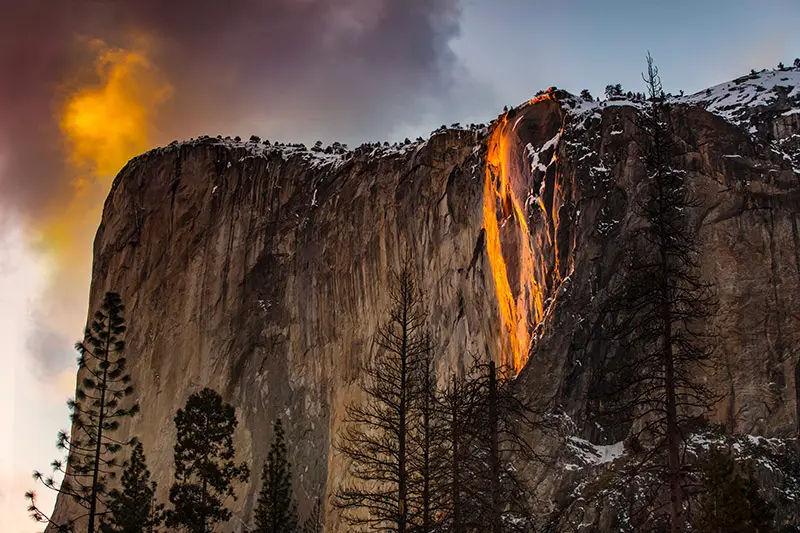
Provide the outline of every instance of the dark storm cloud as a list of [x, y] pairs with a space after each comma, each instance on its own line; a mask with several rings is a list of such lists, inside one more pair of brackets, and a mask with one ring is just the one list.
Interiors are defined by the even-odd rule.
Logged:
[[449, 42], [458, 34], [460, 14], [458, 0], [21, 0], [4, 8], [0, 23], [0, 199], [31, 211], [65, 187], [54, 104], [76, 66], [89, 59], [80, 55], [77, 36], [100, 38], [112, 46], [127, 46], [133, 36], [145, 34], [153, 41], [153, 59], [176, 90], [156, 125], [159, 143], [200, 134], [251, 134], [301, 141], [384, 139], [403, 126], [416, 124], [423, 116], [453, 116], [465, 91]]
[[0, 203], [32, 208], [41, 202], [41, 193], [51, 187], [63, 187], [58, 181], [62, 174], [62, 159], [58, 143], [58, 128], [53, 119], [54, 94], [67, 66], [66, 48], [71, 38], [70, 21], [67, 12], [60, 9], [56, 2], [53, 10], [45, 9], [42, 1], [8, 3], [2, 0], [0, 23]]

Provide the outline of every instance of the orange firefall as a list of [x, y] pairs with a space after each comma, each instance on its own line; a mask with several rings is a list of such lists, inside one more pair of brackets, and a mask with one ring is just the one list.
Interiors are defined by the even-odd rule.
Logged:
[[[494, 127], [488, 140], [484, 190], [484, 225], [487, 251], [491, 266], [501, 318], [501, 335], [508, 334], [502, 338], [502, 364], [508, 365], [518, 372], [523, 368], [528, 358], [532, 328], [543, 316], [543, 293], [535, 278], [533, 249], [526, 214], [522, 207], [523, 203], [514, 189], [510, 179], [511, 166], [509, 145], [515, 128], [510, 125], [507, 114], [502, 116]], [[519, 285], [513, 292], [509, 279], [506, 259], [503, 254], [500, 232], [502, 226], [504, 232], [515, 231], [519, 242], [518, 248], [514, 251], [519, 265]], [[526, 105], [550, 98], [549, 93], [530, 101]], [[513, 228], [507, 228], [506, 224], [513, 224]]]

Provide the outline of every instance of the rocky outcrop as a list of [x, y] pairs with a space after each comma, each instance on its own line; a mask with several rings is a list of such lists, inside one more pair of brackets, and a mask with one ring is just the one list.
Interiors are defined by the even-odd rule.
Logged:
[[[387, 308], [389, 272], [407, 255], [413, 256], [425, 294], [430, 326], [437, 340], [439, 375], [462, 371], [474, 353], [519, 366], [518, 391], [568, 418], [573, 436], [598, 445], [614, 444], [625, 435], [596, 425], [584, 395], [602, 348], [594, 339], [597, 307], [618, 270], [624, 242], [636, 222], [629, 209], [641, 187], [643, 172], [637, 156], [636, 102], [587, 103], [553, 90], [499, 118], [489, 129], [439, 130], [428, 141], [397, 146], [323, 150], [204, 138], [159, 149], [132, 160], [115, 180], [96, 239], [90, 306], [95, 307], [108, 289], [120, 292], [127, 305], [129, 362], [143, 414], [121, 429], [140, 436], [164, 500], [172, 478], [173, 415], [189, 394], [204, 386], [214, 387], [236, 406], [240, 422], [236, 438], [239, 453], [258, 472], [267, 454], [272, 419], [282, 417], [296, 474], [296, 493], [302, 507], [320, 496], [325, 502], [345, 475], [344, 463], [332, 446], [348, 403], [360, 400], [361, 365], [375, 354], [372, 337]], [[686, 151], [680, 161], [703, 205], [690, 214], [701, 246], [704, 277], [716, 284], [720, 303], [712, 325], [720, 334], [716, 353], [724, 369], [706, 379], [726, 396], [710, 416], [741, 433], [787, 438], [797, 432], [800, 369], [796, 349], [800, 327], [792, 304], [800, 298], [800, 244], [797, 215], [800, 204], [800, 169], [749, 132], [692, 102], [675, 103], [676, 129]], [[564, 462], [554, 470], [532, 469], [544, 502], [577, 475]], [[255, 478], [234, 504], [236, 528], [249, 521], [258, 488]], [[328, 504], [326, 515], [327, 532], [347, 531]], [[768, 127], [775, 131], [795, 131], [773, 116]], [[57, 516], [70, 512], [68, 501], [58, 501]]]

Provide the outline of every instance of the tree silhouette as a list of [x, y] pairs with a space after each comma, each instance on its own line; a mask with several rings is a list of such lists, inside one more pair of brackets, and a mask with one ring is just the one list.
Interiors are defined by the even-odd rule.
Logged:
[[228, 497], [235, 498], [233, 482], [247, 482], [250, 470], [244, 463], [236, 464], [234, 458], [233, 434], [238, 422], [232, 405], [225, 403], [217, 392], [209, 388], [204, 388], [200, 392], [190, 395], [184, 409], [179, 409], [174, 419], [177, 431], [177, 439], [174, 448], [175, 480], [168, 496], [173, 507], [166, 512], [166, 526], [173, 528], [181, 528], [192, 533], [206, 533], [213, 530], [214, 524], [229, 520], [232, 512], [223, 506]]
[[156, 483], [150, 480], [150, 472], [147, 468], [142, 443], [137, 443], [121, 477], [121, 489], [111, 490], [108, 512], [103, 518], [100, 525], [101, 533], [154, 533], [163, 520], [163, 504], [157, 504], [155, 499]]
[[[648, 71], [643, 77], [647, 85], [648, 103], [638, 115], [637, 124], [642, 140], [639, 146], [646, 175], [643, 198], [635, 201], [633, 211], [643, 223], [635, 230], [625, 255], [621, 279], [611, 290], [601, 312], [603, 322], [602, 339], [617, 350], [608, 350], [591, 386], [590, 395], [601, 419], [610, 424], [629, 424], [636, 428], [629, 437], [649, 446], [636, 465], [636, 472], [646, 470], [666, 485], [670, 498], [668, 506], [671, 531], [678, 532], [685, 528], [686, 519], [683, 513], [684, 491], [689, 467], [682, 452], [687, 428], [701, 418], [715, 401], [715, 397], [702, 381], [702, 375], [711, 370], [711, 337], [706, 329], [715, 303], [712, 287], [700, 278], [697, 248], [687, 221], [688, 209], [699, 204], [685, 184], [685, 171], [673, 167], [673, 159], [680, 153], [672, 126], [670, 106], [664, 95], [657, 69], [648, 53]], [[649, 486], [655, 499], [663, 487], [659, 482]]]
[[774, 507], [759, 494], [758, 485], [753, 478], [752, 468], [744, 468], [743, 472], [737, 472], [737, 465], [729, 450], [728, 452], [713, 446], [707, 456], [697, 463], [703, 480], [701, 493], [698, 499], [699, 509], [692, 521], [694, 530], [706, 533], [765, 533], [776, 530], [773, 522]]
[[446, 387], [437, 397], [443, 432], [442, 445], [443, 461], [446, 466], [442, 481], [445, 485], [445, 494], [440, 505], [443, 509], [442, 524], [445, 530], [455, 533], [465, 533], [470, 522], [468, 509], [469, 501], [469, 487], [473, 481], [473, 473], [476, 469], [470, 464], [474, 460], [472, 445], [471, 428], [478, 403], [474, 396], [474, 389], [468, 386], [465, 379], [452, 375]]
[[398, 274], [393, 274], [391, 293], [392, 305], [387, 322], [379, 331], [376, 340], [379, 349], [372, 362], [364, 366], [366, 382], [362, 387], [366, 401], [348, 406], [346, 421], [335, 447], [350, 459], [349, 470], [351, 481], [337, 490], [335, 504], [349, 523], [356, 528], [371, 528], [404, 533], [409, 530], [410, 437], [413, 383], [416, 362], [426, 348], [424, 330], [425, 316], [421, 308], [421, 296], [411, 268], [406, 264]]
[[59, 531], [71, 531], [76, 520], [88, 519], [87, 532], [94, 533], [100, 516], [104, 514], [109, 495], [108, 482], [116, 477], [119, 465], [117, 455], [123, 447], [132, 444], [136, 439], [121, 441], [110, 436], [118, 429], [120, 420], [135, 415], [138, 411], [138, 404], [125, 409], [120, 403], [134, 391], [126, 372], [125, 343], [123, 338], [126, 328], [123, 316], [124, 307], [118, 293], [108, 292], [85, 332], [84, 340], [74, 345], [78, 353], [79, 382], [74, 399], [68, 402], [72, 427], [71, 436], [64, 431], [59, 433], [57, 446], [67, 454], [66, 460], [53, 460], [52, 467], [54, 474], [65, 475], [59, 487], [53, 476], [45, 476], [38, 471], [34, 472], [34, 478], [48, 488], [70, 498], [87, 511], [62, 524], [56, 524], [37, 506], [33, 490], [26, 493], [32, 518], [40, 522], [48, 522]]
[[604, 92], [607, 99], [610, 100], [617, 99], [623, 96], [623, 89], [621, 84], [617, 83], [618, 84], [607, 85]]
[[511, 387], [513, 373], [506, 367], [498, 368], [493, 361], [476, 363], [465, 381], [465, 402], [468, 406], [469, 420], [466, 431], [470, 459], [466, 462], [469, 482], [464, 484], [464, 492], [470, 496], [470, 525], [478, 530], [496, 533], [511, 531], [530, 531], [532, 527], [532, 517], [528, 502], [528, 490], [513, 464], [513, 460], [545, 462], [545, 458], [536, 453], [530, 441], [530, 435], [536, 430], [545, 430], [548, 426], [543, 418], [518, 398]]
[[264, 465], [261, 478], [262, 486], [259, 495], [256, 509], [254, 514], [256, 526], [254, 533], [294, 533], [297, 529], [298, 524], [297, 511], [292, 491], [291, 472], [291, 466], [286, 457], [287, 453], [281, 421], [278, 419], [274, 424], [274, 439], [267, 460]]
[[409, 459], [409, 503], [411, 515], [411, 522], [415, 524], [414, 532], [429, 533], [438, 529], [443, 515], [443, 499], [446, 486], [445, 482], [447, 463], [445, 459], [444, 447], [445, 430], [438, 400], [437, 378], [434, 369], [434, 349], [430, 335], [425, 334], [421, 351], [415, 363], [411, 407], [411, 423], [409, 433], [410, 450]]
[[319, 499], [317, 499], [309, 515], [303, 523], [301, 531], [303, 533], [322, 533], [322, 526], [323, 524], [321, 514], [321, 503]]

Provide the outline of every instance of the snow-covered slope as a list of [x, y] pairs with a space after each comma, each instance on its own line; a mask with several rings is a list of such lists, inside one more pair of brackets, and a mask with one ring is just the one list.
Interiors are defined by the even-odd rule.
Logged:
[[778, 70], [766, 70], [741, 77], [729, 82], [718, 85], [692, 95], [676, 99], [678, 102], [700, 106], [743, 128], [777, 155], [792, 165], [795, 173], [800, 174], [800, 68]]
[[800, 69], [768, 70], [743, 76], [734, 80], [711, 87], [701, 92], [677, 99], [682, 102], [701, 106], [735, 124], [752, 128], [754, 133], [757, 125], [753, 124], [753, 119], [757, 119], [759, 114], [764, 113], [786, 116], [800, 113]]
[[[800, 68], [757, 71], [690, 95], [669, 97], [674, 104], [700, 107], [747, 131], [756, 141], [790, 164], [796, 173], [800, 176]], [[601, 101], [588, 101], [572, 96], [562, 100], [577, 118], [576, 122], [581, 125], [589, 118], [598, 114], [602, 108], [610, 106], [624, 106], [641, 107], [644, 103], [642, 99], [624, 97]]]

